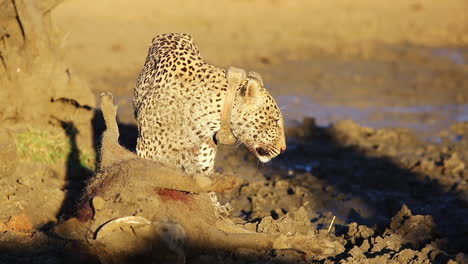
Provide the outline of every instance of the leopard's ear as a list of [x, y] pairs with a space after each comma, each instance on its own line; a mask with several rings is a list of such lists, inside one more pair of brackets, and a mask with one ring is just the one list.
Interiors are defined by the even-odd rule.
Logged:
[[263, 82], [261, 75], [259, 73], [252, 71], [248, 73], [249, 80], [250, 79], [254, 79], [258, 80], [258, 81], [262, 87], [264, 85]]
[[246, 100], [250, 100], [254, 101], [262, 96], [261, 90], [263, 86], [263, 82], [261, 77], [259, 73], [253, 72], [249, 72], [246, 83], [243, 88], [242, 86], [241, 93], [241, 94]]
[[243, 86], [241, 90], [241, 94], [245, 99], [249, 100], [259, 98], [261, 94], [260, 93], [260, 89], [261, 87], [259, 82], [255, 79], [248, 79], [247, 83]]

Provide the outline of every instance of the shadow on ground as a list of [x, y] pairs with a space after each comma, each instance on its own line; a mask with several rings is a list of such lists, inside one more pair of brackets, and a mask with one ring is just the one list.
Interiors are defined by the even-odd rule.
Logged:
[[[392, 218], [405, 204], [415, 214], [432, 216], [437, 226], [437, 232], [434, 239], [442, 239], [443, 249], [452, 254], [468, 251], [468, 215], [467, 202], [460, 197], [462, 192], [456, 188], [463, 180], [466, 170], [453, 172], [449, 169], [447, 159], [451, 155], [445, 146], [428, 147], [428, 143], [423, 143], [407, 132], [395, 130], [372, 130], [352, 124], [327, 128], [317, 127], [313, 125], [305, 128], [307, 136], [289, 139], [288, 151], [273, 162], [273, 166], [284, 171], [282, 176], [294, 185], [308, 187], [314, 185], [317, 181], [323, 181], [322, 189], [332, 197], [331, 207], [326, 209], [342, 217], [346, 224], [356, 222], [360, 225], [375, 226], [381, 234]], [[429, 160], [434, 166], [423, 166]]]
[[[70, 142], [71, 148], [67, 158], [66, 183], [66, 197], [60, 210], [58, 216], [59, 219], [66, 219], [74, 215], [75, 207], [81, 197], [87, 182], [94, 173], [80, 163], [80, 151], [77, 145], [76, 136], [79, 132], [78, 130], [72, 122], [59, 121], [63, 129], [65, 130]], [[94, 110], [94, 115], [92, 120], [94, 152], [97, 154], [96, 159], [96, 167], [97, 169], [100, 162], [99, 152], [101, 143], [101, 136], [105, 129], [105, 124], [101, 110]], [[133, 125], [119, 123], [119, 127], [121, 134], [120, 143], [128, 149], [134, 151], [136, 146], [136, 141], [138, 133], [137, 127]]]

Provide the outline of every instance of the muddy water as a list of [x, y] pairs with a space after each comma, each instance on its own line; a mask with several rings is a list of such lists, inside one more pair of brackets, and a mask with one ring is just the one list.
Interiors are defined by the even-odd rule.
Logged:
[[437, 106], [435, 105], [421, 105], [402, 107], [394, 106], [381, 107], [375, 106], [365, 107], [339, 106], [322, 104], [314, 102], [308, 98], [295, 95], [281, 96], [277, 99], [282, 107], [286, 120], [287, 126], [298, 126], [306, 116], [314, 118], [319, 126], [328, 126], [338, 121], [349, 119], [356, 121], [361, 125], [376, 128], [409, 128], [422, 138], [427, 139], [436, 139], [439, 132], [450, 127], [454, 123], [468, 121], [468, 104], [453, 104]]
[[460, 48], [428, 48], [397, 46], [384, 48], [381, 55], [373, 58], [350, 58], [322, 57], [306, 61], [297, 61], [266, 67], [262, 71], [267, 86], [276, 97], [289, 126], [297, 126], [306, 117], [314, 117], [318, 125], [327, 126], [339, 120], [352, 119], [362, 125], [377, 128], [394, 127], [410, 129], [421, 138], [435, 140], [439, 132], [448, 128], [454, 123], [468, 121], [468, 68], [465, 50]]

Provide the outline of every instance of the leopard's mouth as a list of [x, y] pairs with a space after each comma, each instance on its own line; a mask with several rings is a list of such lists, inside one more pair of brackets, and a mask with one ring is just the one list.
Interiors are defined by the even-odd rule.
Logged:
[[253, 149], [255, 154], [261, 162], [265, 163], [270, 161], [271, 160], [270, 153], [268, 150], [268, 149], [261, 147], [257, 147]]
[[268, 162], [273, 158], [279, 155], [280, 153], [280, 151], [275, 148], [271, 147], [272, 148], [268, 148], [261, 146], [255, 146], [252, 150], [252, 151], [262, 163], [266, 163]]

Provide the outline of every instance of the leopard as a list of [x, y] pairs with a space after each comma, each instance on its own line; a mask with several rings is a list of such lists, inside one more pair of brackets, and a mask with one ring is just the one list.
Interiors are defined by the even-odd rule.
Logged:
[[[198, 47], [190, 35], [183, 33], [166, 33], [155, 37], [149, 49], [143, 68], [138, 77], [133, 92], [134, 113], [138, 128], [136, 153], [141, 157], [159, 162], [168, 166], [181, 169], [188, 174], [213, 174], [218, 142], [216, 134], [221, 128], [223, 107], [227, 104], [228, 82], [226, 75], [228, 70], [208, 64], [202, 57]], [[275, 100], [265, 87], [260, 74], [252, 71], [245, 75], [234, 88], [229, 128], [235, 138], [247, 147], [261, 162], [266, 163], [286, 150], [286, 141], [283, 116]]]

